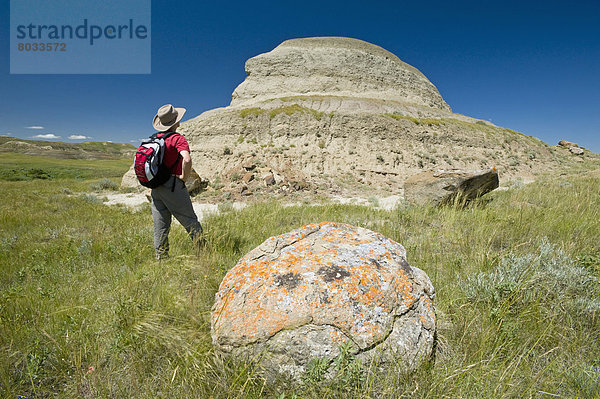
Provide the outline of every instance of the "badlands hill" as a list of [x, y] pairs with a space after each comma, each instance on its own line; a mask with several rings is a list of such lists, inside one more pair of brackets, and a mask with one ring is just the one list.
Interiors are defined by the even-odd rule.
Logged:
[[498, 168], [502, 185], [513, 179], [530, 180], [541, 174], [586, 167], [590, 161], [598, 166], [599, 156], [586, 151], [581, 155], [574, 155], [564, 148], [550, 146], [536, 138], [477, 119], [454, 113], [433, 84], [420, 72], [381, 47], [356, 39], [336, 37], [317, 37], [287, 40], [268, 53], [258, 55], [245, 62], [247, 78], [234, 90], [230, 106], [208, 111], [184, 123], [181, 130], [189, 139], [194, 155], [194, 166], [197, 172], [211, 182], [211, 186], [236, 196], [269, 192], [309, 191], [313, 193], [351, 195], [400, 194], [406, 178], [425, 169], [463, 169]]
[[0, 153], [19, 153], [34, 156], [44, 156], [61, 159], [85, 159], [90, 160], [131, 158], [137, 149], [133, 145], [124, 143], [100, 142], [90, 142], [70, 143], [54, 141], [27, 140], [6, 136], [0, 136]]

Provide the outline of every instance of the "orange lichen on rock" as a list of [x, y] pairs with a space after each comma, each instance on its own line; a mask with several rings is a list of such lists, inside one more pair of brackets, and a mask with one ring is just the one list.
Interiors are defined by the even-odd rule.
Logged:
[[246, 255], [228, 272], [220, 286], [212, 312], [212, 329], [213, 341], [217, 348], [230, 353], [247, 352], [252, 344], [265, 350], [264, 345], [273, 345], [280, 341], [287, 342], [296, 330], [310, 335], [312, 339], [302, 338], [314, 353], [332, 354], [335, 346], [342, 342], [351, 342], [357, 353], [381, 343], [397, 323], [396, 319], [412, 309], [423, 309], [415, 320], [419, 326], [429, 326], [435, 323], [433, 308], [433, 288], [425, 273], [408, 265], [404, 248], [399, 244], [375, 232], [358, 227], [330, 222], [322, 222], [304, 226], [289, 233], [270, 238]]

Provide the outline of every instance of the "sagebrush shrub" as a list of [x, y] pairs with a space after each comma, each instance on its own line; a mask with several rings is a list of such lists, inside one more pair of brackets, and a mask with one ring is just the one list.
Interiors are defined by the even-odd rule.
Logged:
[[91, 185], [90, 187], [93, 191], [112, 190], [116, 190], [118, 189], [118, 185], [113, 181], [107, 178], [103, 178], [96, 183]]
[[493, 306], [508, 301], [513, 306], [523, 306], [537, 302], [549, 308], [564, 310], [572, 310], [591, 315], [600, 311], [600, 301], [598, 297], [600, 290], [600, 281], [586, 268], [581, 266], [566, 255], [562, 250], [543, 240], [540, 245], [539, 253], [520, 256], [512, 254], [502, 259], [497, 267], [489, 272], [481, 272], [468, 277], [463, 286], [463, 290], [468, 300], [472, 302], [483, 302]]

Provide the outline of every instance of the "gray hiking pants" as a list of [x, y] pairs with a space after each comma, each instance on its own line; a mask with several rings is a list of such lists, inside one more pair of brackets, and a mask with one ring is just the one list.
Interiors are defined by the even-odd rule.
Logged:
[[203, 230], [193, 209], [190, 197], [184, 182], [172, 175], [171, 178], [164, 184], [156, 188], [152, 189], [151, 195], [152, 199], [151, 206], [154, 225], [154, 244], [157, 258], [165, 257], [168, 253], [169, 247], [168, 236], [173, 215], [186, 230], [195, 244], [199, 240]]

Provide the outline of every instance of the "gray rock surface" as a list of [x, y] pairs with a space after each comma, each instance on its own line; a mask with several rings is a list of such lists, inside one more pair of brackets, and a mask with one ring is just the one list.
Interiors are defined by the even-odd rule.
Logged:
[[433, 170], [421, 172], [406, 179], [404, 186], [404, 190], [405, 200], [410, 203], [421, 204], [430, 204], [435, 205], [451, 203], [459, 194], [462, 200], [472, 200], [493, 190], [499, 186], [498, 172], [494, 169], [483, 169], [481, 170]]
[[270, 186], [276, 184], [275, 178], [274, 178], [273, 174], [267, 174], [269, 175], [265, 176], [263, 180], [264, 180], [266, 186]]
[[584, 149], [577, 146], [578, 147], [570, 147], [569, 150], [572, 154], [579, 155], [583, 155], [584, 153]]
[[246, 184], [247, 184], [253, 180], [255, 176], [254, 177], [254, 173], [250, 172], [246, 172], [242, 178], [242, 181]]
[[260, 363], [268, 375], [281, 375], [298, 379], [305, 371], [313, 358], [331, 362], [340, 355], [340, 345], [348, 345], [351, 354], [365, 365], [376, 363], [383, 369], [395, 364], [403, 365], [405, 370], [412, 370], [431, 355], [435, 333], [434, 288], [424, 271], [408, 265], [405, 249], [399, 244], [373, 231], [345, 224], [324, 222], [307, 225], [283, 235], [269, 238], [242, 258], [225, 276], [216, 295], [211, 318], [213, 344], [218, 351], [235, 358], [248, 360], [261, 358]]

